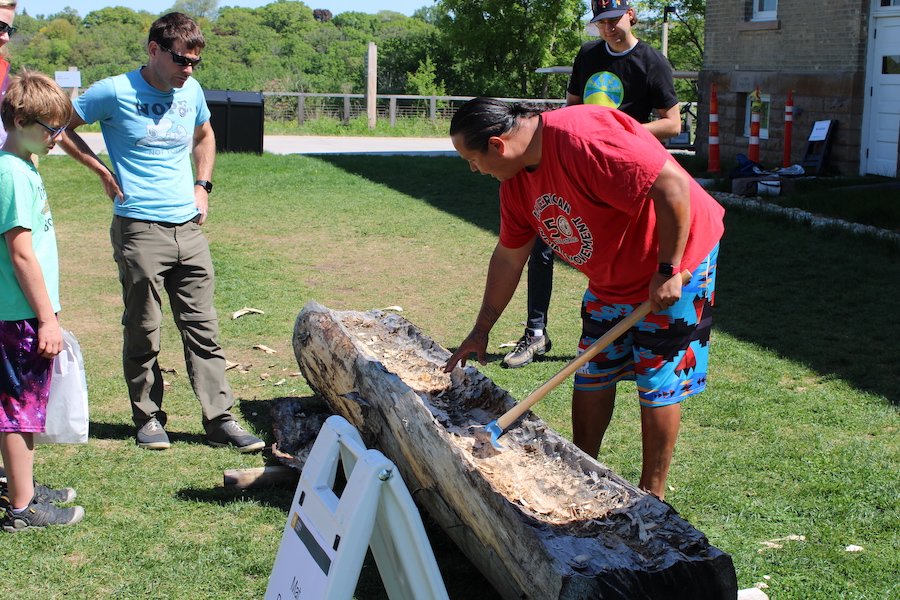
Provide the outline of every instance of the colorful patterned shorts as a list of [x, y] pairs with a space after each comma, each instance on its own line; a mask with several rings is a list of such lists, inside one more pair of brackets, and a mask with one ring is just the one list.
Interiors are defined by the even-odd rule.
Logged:
[[[718, 245], [694, 272], [679, 301], [661, 313], [651, 313], [589, 361], [575, 375], [575, 390], [597, 391], [610, 387], [623, 380], [636, 381], [641, 405], [650, 407], [663, 406], [677, 403], [686, 397], [704, 391], [707, 380], [711, 311], [714, 298]], [[639, 304], [607, 304], [600, 302], [591, 292], [585, 292], [582, 310], [583, 331], [579, 347], [579, 354], [635, 309]]]
[[46, 412], [52, 369], [52, 360], [41, 357], [37, 350], [37, 321], [32, 319], [19, 321], [0, 321], [0, 432], [40, 433], [45, 431]]

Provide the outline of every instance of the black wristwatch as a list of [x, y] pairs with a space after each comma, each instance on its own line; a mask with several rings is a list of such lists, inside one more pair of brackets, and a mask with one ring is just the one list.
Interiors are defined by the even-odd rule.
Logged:
[[208, 194], [212, 192], [213, 187], [213, 183], [209, 181], [205, 180], [195, 180], [195, 186], [200, 186], [204, 188]]
[[674, 265], [667, 263], [658, 263], [658, 273], [662, 275], [667, 277], [671, 277], [674, 273]]

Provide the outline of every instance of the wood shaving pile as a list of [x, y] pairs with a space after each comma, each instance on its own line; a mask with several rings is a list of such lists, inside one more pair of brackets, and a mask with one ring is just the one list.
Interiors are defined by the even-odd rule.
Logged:
[[494, 451], [489, 442], [490, 436], [484, 432], [484, 426], [504, 414], [490, 410], [479, 403], [478, 390], [465, 385], [454, 385], [449, 374], [442, 372], [443, 362], [436, 362], [432, 351], [414, 343], [417, 336], [396, 335], [380, 320], [357, 315], [344, 318], [342, 323], [347, 332], [367, 354], [382, 363], [386, 370], [395, 374], [420, 395], [436, 419], [447, 431], [450, 442], [459, 447], [497, 492], [538, 520], [549, 525], [567, 526], [571, 535], [573, 525], [582, 524], [586, 530], [612, 511], [624, 507], [631, 499], [629, 494], [611, 486], [597, 473], [586, 474], [568, 460], [572, 456], [544, 448], [540, 430], [535, 430], [523, 441], [510, 433], [518, 427], [515, 423], [502, 439], [503, 451]]

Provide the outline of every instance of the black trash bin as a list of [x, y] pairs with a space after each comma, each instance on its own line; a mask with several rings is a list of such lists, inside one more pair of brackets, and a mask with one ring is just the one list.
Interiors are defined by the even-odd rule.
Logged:
[[263, 153], [264, 122], [264, 97], [262, 92], [253, 92], [226, 90], [204, 90], [206, 100], [211, 112], [210, 122], [215, 134], [217, 151]]

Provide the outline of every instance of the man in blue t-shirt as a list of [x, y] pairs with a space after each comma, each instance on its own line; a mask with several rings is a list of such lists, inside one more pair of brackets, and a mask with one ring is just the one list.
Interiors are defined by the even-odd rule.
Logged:
[[[637, 22], [636, 13], [626, 0], [591, 0], [592, 22], [598, 29], [601, 39], [584, 44], [575, 59], [567, 90], [567, 105], [582, 104], [596, 104], [621, 110], [642, 124], [661, 142], [675, 136], [681, 131], [680, 109], [668, 60], [659, 51], [635, 37], [631, 29]], [[552, 289], [554, 253], [539, 237], [535, 242], [528, 264], [527, 322], [525, 332], [512, 351], [505, 356], [504, 363], [511, 368], [526, 366], [537, 355], [545, 354], [552, 346], [546, 331], [547, 317]], [[651, 113], [655, 109], [659, 118], [651, 122]]]
[[[166, 413], [162, 410], [163, 382], [158, 361], [163, 290], [168, 294], [176, 323], [182, 335], [188, 374], [203, 411], [203, 423], [209, 443], [215, 446], [233, 445], [245, 453], [262, 449], [264, 442], [241, 428], [231, 410], [235, 400], [225, 377], [225, 355], [217, 341], [218, 323], [213, 303], [214, 275], [208, 244], [200, 228], [206, 220], [215, 154], [215, 139], [208, 108], [200, 85], [191, 76], [206, 42], [196, 22], [181, 13], [169, 13], [152, 24], [148, 38], [148, 63], [141, 69], [99, 81], [73, 102], [75, 111], [59, 146], [98, 175], [113, 206], [111, 238], [123, 291], [124, 311], [123, 365], [137, 431], [136, 442], [141, 448], [166, 449], [171, 445], [165, 431]], [[111, 172], [75, 131], [78, 126], [99, 121], [113, 167]]]

